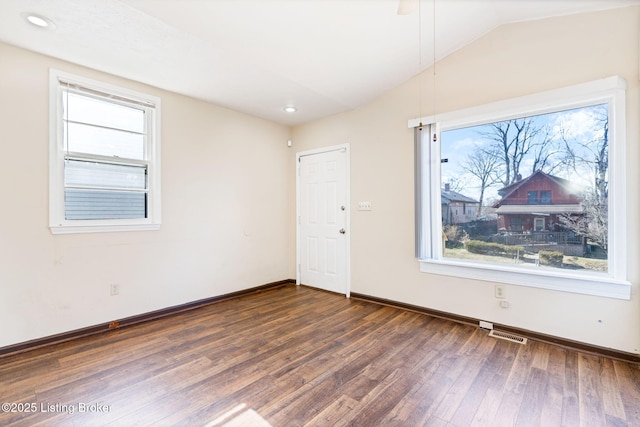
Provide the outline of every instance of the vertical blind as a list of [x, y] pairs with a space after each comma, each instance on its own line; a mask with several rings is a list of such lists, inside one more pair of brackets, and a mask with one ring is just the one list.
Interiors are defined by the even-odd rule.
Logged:
[[439, 135], [439, 130], [437, 122], [414, 127], [414, 190], [415, 212], [415, 255], [417, 259], [424, 260], [432, 257], [437, 252], [439, 243], [438, 226], [439, 218], [433, 214], [433, 210], [439, 211], [441, 203], [434, 201], [433, 195], [438, 197], [434, 199], [439, 201], [440, 187], [439, 180], [435, 175], [439, 170], [433, 162], [439, 162], [440, 156], [438, 144], [433, 141], [434, 135]]

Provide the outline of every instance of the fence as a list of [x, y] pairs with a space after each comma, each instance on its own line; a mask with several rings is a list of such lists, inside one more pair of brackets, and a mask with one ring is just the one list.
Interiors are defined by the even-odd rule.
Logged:
[[583, 237], [571, 232], [552, 232], [547, 231], [543, 232], [515, 233], [502, 234], [493, 236], [493, 242], [509, 245], [534, 246], [542, 245], [547, 246], [562, 245], [584, 245]]

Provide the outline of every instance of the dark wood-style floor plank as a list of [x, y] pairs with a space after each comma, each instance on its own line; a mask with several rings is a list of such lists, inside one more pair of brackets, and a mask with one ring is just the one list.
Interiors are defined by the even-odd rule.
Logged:
[[[1, 426], [272, 426], [447, 426], [640, 426], [640, 369], [638, 365], [586, 354], [530, 340], [526, 345], [495, 339], [478, 328], [391, 307], [356, 300], [306, 287], [287, 286], [220, 302], [164, 318], [0, 359], [0, 395], [2, 402], [35, 403], [37, 412], [0, 412]], [[78, 411], [81, 403], [94, 410]]]
[[580, 426], [580, 413], [579, 396], [580, 392], [578, 384], [579, 383], [578, 360], [578, 352], [567, 352], [565, 361], [563, 394], [562, 417], [562, 425], [571, 427]]
[[540, 416], [540, 424], [552, 426], [557, 425], [562, 426], [562, 409], [564, 394], [563, 386], [564, 384], [564, 370], [566, 358], [566, 351], [557, 347], [550, 347], [548, 353], [547, 376], [546, 386], [544, 390], [543, 406]]
[[594, 425], [602, 426], [606, 425], [606, 419], [604, 411], [604, 395], [605, 390], [601, 382], [601, 372], [603, 368], [600, 357], [586, 354], [579, 354], [578, 359], [580, 413], [585, 415], [588, 420]]
[[616, 381], [615, 380], [616, 387], [620, 392], [621, 399], [624, 407], [625, 416], [625, 420], [629, 425], [640, 426], [640, 405], [637, 404], [640, 402], [640, 370], [638, 366], [627, 363], [614, 360], [613, 363]]

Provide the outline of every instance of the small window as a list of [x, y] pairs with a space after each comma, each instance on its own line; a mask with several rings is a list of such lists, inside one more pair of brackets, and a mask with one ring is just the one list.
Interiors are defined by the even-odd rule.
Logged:
[[547, 205], [552, 203], [551, 195], [551, 191], [541, 191], [540, 194], [540, 204], [547, 204]]
[[545, 226], [545, 219], [543, 218], [535, 218], [534, 221], [534, 231], [543, 231]]
[[52, 70], [51, 77], [52, 126], [51, 153], [50, 225], [53, 233], [154, 229], [158, 228], [160, 223], [159, 128], [158, 122], [160, 102], [157, 98], [136, 93]]
[[536, 191], [529, 191], [527, 194], [527, 203], [530, 204], [537, 204], [538, 202], [538, 192]]

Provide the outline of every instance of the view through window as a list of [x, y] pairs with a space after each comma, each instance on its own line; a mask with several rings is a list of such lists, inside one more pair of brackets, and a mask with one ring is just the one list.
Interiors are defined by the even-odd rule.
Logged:
[[56, 70], [50, 70], [50, 124], [51, 128], [50, 153], [50, 227], [53, 234], [158, 229], [160, 224], [160, 102], [159, 98], [61, 72]]
[[608, 272], [608, 253], [609, 113], [607, 103], [444, 131], [441, 135], [441, 214], [444, 258], [484, 263], [517, 264], [524, 267]]
[[118, 219], [127, 218], [147, 218], [148, 168], [145, 156], [146, 121], [144, 109], [114, 102], [104, 97], [73, 92], [64, 87], [62, 95], [64, 113], [62, 120], [66, 155], [64, 171], [65, 181], [65, 219], [72, 220]]

